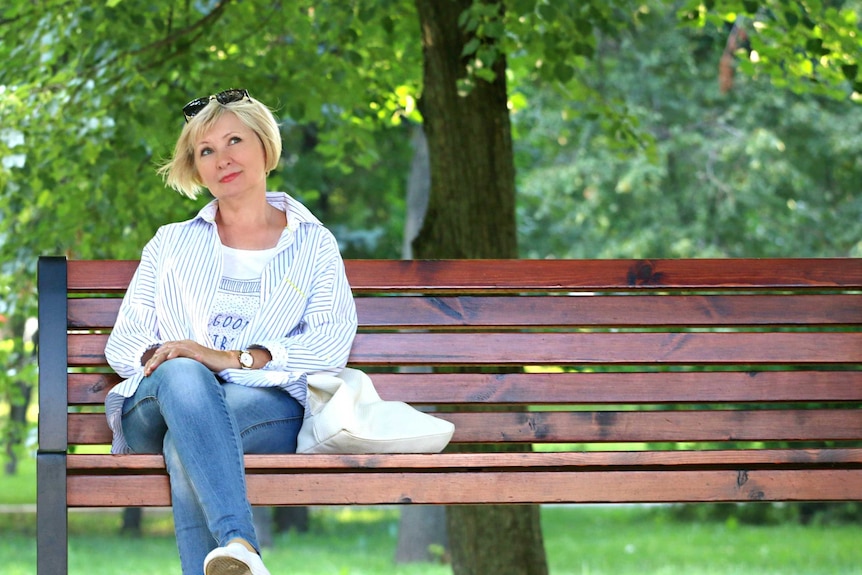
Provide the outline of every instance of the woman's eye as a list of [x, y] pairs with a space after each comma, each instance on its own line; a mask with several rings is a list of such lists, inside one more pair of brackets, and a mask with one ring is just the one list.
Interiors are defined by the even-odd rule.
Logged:
[[206, 156], [212, 153], [212, 149], [207, 147], [200, 150], [200, 156]]
[[236, 136], [234, 136], [230, 138], [230, 144], [234, 144], [238, 143], [242, 141], [240, 137]]

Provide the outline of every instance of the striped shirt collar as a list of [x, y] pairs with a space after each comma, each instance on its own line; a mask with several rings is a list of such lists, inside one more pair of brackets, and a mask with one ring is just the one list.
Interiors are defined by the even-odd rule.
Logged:
[[[323, 225], [304, 205], [287, 194], [282, 192], [266, 192], [266, 198], [268, 203], [280, 210], [287, 213], [287, 228], [292, 232], [296, 231], [300, 224], [306, 223], [319, 225]], [[209, 223], [215, 223], [218, 201], [214, 199], [201, 209], [196, 217]]]

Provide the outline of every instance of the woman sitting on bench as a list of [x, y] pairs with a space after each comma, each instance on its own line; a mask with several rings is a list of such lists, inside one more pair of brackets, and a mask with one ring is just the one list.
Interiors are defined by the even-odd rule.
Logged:
[[356, 330], [356, 311], [335, 238], [304, 206], [286, 194], [266, 192], [266, 176], [279, 162], [282, 144], [278, 125], [270, 110], [243, 90], [229, 90], [190, 102], [183, 109], [186, 123], [176, 144], [173, 158], [159, 170], [169, 186], [194, 199], [204, 187], [216, 198], [189, 221], [162, 226], [145, 247], [105, 350], [110, 365], [124, 379], [106, 398], [107, 417], [114, 436], [112, 453], [163, 453], [170, 479], [175, 531], [184, 575], [269, 574], [262, 562], [246, 491], [243, 453], [292, 453], [303, 418], [308, 372], [339, 371], [345, 366]]

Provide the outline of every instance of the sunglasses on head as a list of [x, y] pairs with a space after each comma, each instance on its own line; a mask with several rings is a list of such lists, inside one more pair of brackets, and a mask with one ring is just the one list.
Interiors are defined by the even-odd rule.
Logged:
[[248, 91], [244, 89], [229, 89], [210, 96], [195, 99], [187, 103], [182, 109], [186, 122], [188, 122], [204, 108], [208, 105], [211, 100], [215, 99], [221, 104], [225, 105], [231, 103], [237, 102], [250, 98]]

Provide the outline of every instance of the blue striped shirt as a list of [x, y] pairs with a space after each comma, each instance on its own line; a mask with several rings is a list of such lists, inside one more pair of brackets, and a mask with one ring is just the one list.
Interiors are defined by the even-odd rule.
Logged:
[[[335, 238], [307, 208], [284, 193], [267, 193], [267, 202], [287, 213], [287, 232], [281, 235], [275, 256], [261, 274], [260, 309], [237, 338], [237, 349], [260, 345], [269, 351], [273, 359], [261, 370], [226, 369], [218, 374], [222, 381], [255, 387], [281, 387], [305, 406], [308, 372], [339, 372], [346, 364], [357, 326], [355, 305]], [[112, 453], [121, 453], [129, 451], [122, 432], [121, 417], [123, 400], [133, 395], [144, 376], [141, 359], [147, 350], [168, 341], [191, 339], [204, 346], [213, 347], [208, 332], [210, 308], [222, 277], [222, 248], [215, 222], [217, 202], [213, 201], [202, 209], [193, 220], [162, 226], [144, 248], [139, 265], [121, 305], [115, 326], [108, 340], [105, 352], [109, 364], [124, 380], [112, 389], [106, 399], [106, 415], [114, 436]]]

